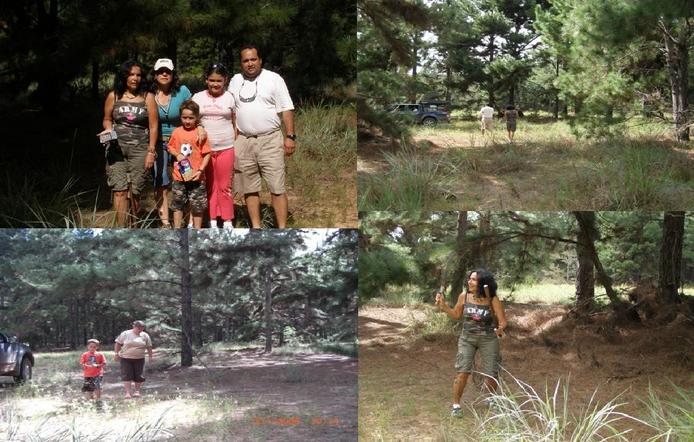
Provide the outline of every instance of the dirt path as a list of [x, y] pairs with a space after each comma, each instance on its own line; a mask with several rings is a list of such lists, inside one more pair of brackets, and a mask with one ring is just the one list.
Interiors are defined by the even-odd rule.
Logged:
[[[103, 400], [106, 419], [101, 418], [105, 426], [125, 425], [128, 420], [151, 420], [164, 413], [166, 424], [172, 435], [171, 440], [217, 441], [228, 440], [306, 441], [311, 440], [354, 441], [357, 436], [357, 359], [333, 354], [266, 355], [256, 348], [236, 351], [220, 352], [202, 357], [206, 367], [196, 360], [193, 367], [183, 368], [176, 364], [146, 371], [141, 398], [125, 399], [116, 364], [109, 359], [110, 367], [104, 375]], [[54, 396], [40, 400], [20, 399], [17, 406], [18, 413], [36, 418], [38, 414], [48, 416], [63, 416], [70, 420], [69, 411], [81, 413], [79, 391], [82, 381], [80, 372], [69, 373], [62, 400]], [[38, 380], [51, 374], [51, 367], [37, 365], [34, 376]], [[163, 358], [163, 354], [155, 354], [155, 360]]]
[[[510, 331], [501, 341], [502, 365], [515, 376], [542, 392], [548, 382], [552, 387], [558, 379], [569, 380], [571, 411], [578, 411], [586, 404], [597, 387], [597, 399], [603, 403], [621, 394], [621, 402], [628, 402], [620, 411], [643, 416], [645, 412], [637, 397], [646, 398], [650, 381], [655, 389], [667, 396], [671, 390], [669, 380], [686, 389], [694, 388], [691, 371], [694, 367], [694, 329], [674, 327], [648, 328], [642, 326], [618, 326], [605, 321], [599, 315], [580, 325], [571, 319], [562, 321], [565, 310], [562, 306], [513, 304], [506, 307]], [[401, 441], [454, 440], [475, 422], [468, 415], [460, 420], [452, 420], [448, 415], [457, 344], [457, 335], [423, 335], [415, 333], [427, 311], [404, 308], [368, 307], [359, 311], [360, 360], [359, 365], [360, 440], [396, 440]], [[481, 392], [481, 379], [467, 385], [462, 401], [476, 408]], [[634, 424], [631, 440], [643, 440], [650, 434]], [[504, 375], [506, 382], [513, 382], [509, 375]]]

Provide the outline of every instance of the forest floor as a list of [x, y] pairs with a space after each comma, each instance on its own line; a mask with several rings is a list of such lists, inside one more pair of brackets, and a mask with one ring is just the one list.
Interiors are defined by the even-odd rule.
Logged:
[[[694, 204], [693, 191], [694, 149], [676, 144], [665, 127], [649, 123], [633, 129], [624, 137], [599, 141], [576, 140], [566, 122], [521, 122], [513, 144], [507, 141], [504, 123], [497, 122], [491, 136], [482, 136], [477, 121], [455, 120], [450, 124], [426, 128], [417, 126], [413, 130], [414, 146], [405, 149], [383, 137], [361, 132], [358, 147], [357, 169], [360, 197], [359, 210], [390, 209], [413, 209], [406, 204], [424, 204], [426, 210], [446, 210], [467, 207], [491, 210], [562, 210], [567, 208], [584, 210], [657, 209], [687, 208]], [[399, 193], [425, 194], [421, 199], [387, 193], [392, 188]]]
[[250, 441], [261, 440], [302, 441], [313, 440], [354, 441], [357, 436], [357, 358], [326, 353], [264, 354], [260, 349], [249, 348], [230, 351], [215, 351], [195, 360], [193, 367], [181, 368], [171, 353], [156, 351], [152, 367], [147, 369], [142, 398], [125, 399], [112, 352], [105, 352], [109, 366], [104, 376], [103, 409], [98, 411], [95, 404], [82, 400], [80, 390], [82, 380], [77, 361], [80, 353], [69, 352], [73, 368], [65, 368], [65, 353], [37, 353], [34, 380], [29, 386], [0, 388], [0, 394], [7, 423], [0, 426], [0, 440], [4, 432], [15, 435], [9, 440], [57, 440], [56, 434], [65, 435], [76, 430], [81, 437], [73, 440], [92, 440], [103, 432], [102, 440], [181, 440], [212, 441], [227, 440]]
[[[556, 305], [508, 304], [506, 310], [509, 326], [508, 333], [501, 339], [502, 365], [513, 376], [529, 384], [543, 394], [547, 384], [551, 391], [559, 379], [568, 384], [570, 413], [577, 413], [585, 407], [596, 390], [596, 398], [601, 405], [619, 396], [620, 411], [643, 419], [648, 412], [642, 400], [647, 398], [650, 383], [659, 397], [672, 398], [672, 383], [688, 391], [694, 390], [694, 330], [691, 325], [677, 320], [667, 325], [616, 325], [604, 314], [597, 314], [582, 322], [564, 318], [567, 306]], [[434, 313], [430, 306], [393, 307], [367, 306], [359, 310], [359, 440], [416, 441], [461, 440], [474, 431], [475, 421], [471, 409], [484, 413], [481, 377], [474, 374], [463, 395], [464, 418], [450, 418], [451, 394], [458, 335], [451, 333], [426, 333], [427, 324], [444, 314]], [[649, 428], [631, 421], [623, 420], [616, 426], [632, 430], [627, 437], [631, 441], [644, 440], [654, 434]], [[509, 374], [502, 374], [502, 380], [510, 384], [515, 383]]]

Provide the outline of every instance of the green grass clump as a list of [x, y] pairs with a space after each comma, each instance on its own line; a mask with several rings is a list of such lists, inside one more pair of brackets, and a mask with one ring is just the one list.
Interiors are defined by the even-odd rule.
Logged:
[[648, 398], [642, 401], [647, 406], [649, 414], [644, 419], [655, 428], [660, 433], [648, 441], [657, 441], [655, 440], [676, 441], [690, 441], [694, 440], [694, 408], [691, 407], [694, 402], [694, 392], [686, 390], [678, 386], [673, 384], [674, 394], [669, 395], [670, 399], [665, 401], [658, 396], [650, 383]]
[[453, 178], [451, 164], [444, 163], [430, 155], [422, 154], [412, 147], [406, 147], [395, 153], [384, 153], [384, 159], [388, 167], [382, 174], [365, 176], [360, 179], [359, 186], [359, 210], [398, 210], [409, 211], [428, 210], [433, 208], [432, 203], [441, 202], [445, 196]]
[[427, 295], [431, 295], [433, 300], [433, 294], [425, 289], [415, 284], [407, 283], [402, 285], [392, 284], [387, 284], [379, 292], [378, 296], [369, 299], [367, 304], [374, 305], [384, 305], [396, 307], [421, 304], [426, 299]]
[[624, 134], [600, 139], [578, 139], [572, 134], [570, 126], [565, 122], [540, 121], [521, 119], [513, 144], [508, 142], [503, 122], [496, 122], [491, 135], [481, 136], [477, 121], [457, 120], [449, 125], [416, 129], [413, 134], [419, 149], [405, 148], [395, 153], [384, 153], [374, 167], [377, 171], [360, 178], [359, 210], [448, 210], [471, 206], [481, 209], [548, 210], [659, 210], [688, 209], [694, 202], [694, 164], [686, 151], [691, 145], [676, 143], [669, 128], [661, 123], [646, 121], [632, 126]]
[[[531, 442], [540, 441], [585, 442], [601, 440], [630, 441], [629, 434], [634, 423], [639, 423], [648, 427], [648, 423], [618, 410], [626, 403], [618, 402], [618, 397], [603, 404], [597, 403], [595, 391], [589, 401], [578, 414], [570, 413], [568, 384], [557, 381], [553, 389], [546, 387], [544, 393], [539, 393], [530, 385], [506, 372], [512, 380], [512, 385], [501, 381], [499, 393], [489, 396], [490, 404], [487, 412], [479, 412], [473, 407], [469, 408], [475, 422], [474, 440], [495, 442], [499, 441], [520, 440]], [[623, 430], [618, 429], [619, 425], [628, 428]]]

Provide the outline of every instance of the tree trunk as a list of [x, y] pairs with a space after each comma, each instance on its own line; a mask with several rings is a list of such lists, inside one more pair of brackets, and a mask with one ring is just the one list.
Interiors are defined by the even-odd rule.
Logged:
[[677, 303], [681, 301], [678, 292], [681, 282], [682, 254], [684, 231], [684, 212], [665, 212], [664, 217], [661, 249], [660, 254], [659, 284], [658, 291], [658, 296], [661, 301], [665, 303]]
[[[495, 103], [494, 80], [490, 75], [487, 82], [487, 87], [488, 93], [489, 103], [491, 107], [496, 107]], [[489, 57], [488, 61], [490, 65], [494, 61], [495, 41], [495, 35], [490, 35], [489, 46], [488, 44]]]
[[192, 344], [193, 329], [192, 322], [192, 302], [191, 285], [190, 262], [189, 236], [188, 229], [178, 229], [179, 235], [179, 242], [181, 254], [181, 327], [182, 332], [181, 339], [181, 367], [192, 367], [192, 357], [193, 359]]
[[100, 102], [102, 97], [99, 96], [99, 87], [100, 69], [100, 65], [98, 59], [92, 60], [91, 81], [91, 91], [92, 99], [96, 102]]
[[[554, 112], [553, 110], [555, 120], [558, 120], [559, 116], [560, 99], [559, 98], [559, 90], [557, 89], [555, 93], [554, 104]], [[559, 78], [560, 63], [558, 54], [556, 58], [555, 69], [555, 78]]]
[[480, 265], [486, 269], [491, 259], [491, 252], [488, 246], [490, 242], [488, 236], [491, 230], [491, 212], [487, 211], [488, 212], [481, 212], [480, 217], [479, 232], [481, 237], [479, 243], [477, 255], [479, 258]]
[[272, 350], [272, 288], [272, 283], [271, 276], [268, 272], [265, 277], [265, 282], [264, 286], [265, 294], [264, 310], [265, 330], [265, 352], [269, 354]]
[[688, 95], [689, 91], [688, 78], [689, 74], [688, 69], [689, 58], [688, 53], [688, 48], [690, 37], [688, 27], [684, 27], [679, 36], [677, 34], [673, 26], [665, 23], [664, 18], [659, 22], [663, 36], [668, 70], [671, 88], [673, 117], [676, 135], [677, 140], [681, 142], [689, 141], [689, 110]]
[[590, 253], [588, 244], [590, 243], [591, 239], [583, 229], [579, 229], [577, 236], [578, 243], [576, 247], [578, 262], [578, 267], [576, 277], [576, 311], [580, 313], [584, 313], [588, 311], [592, 305], [594, 300], [594, 264]]
[[613, 288], [611, 279], [607, 274], [600, 260], [595, 246], [594, 241], [599, 238], [598, 232], [596, 227], [595, 212], [583, 212], [575, 211], [574, 214], [577, 220], [580, 229], [588, 240], [585, 245], [587, 253], [589, 254], [597, 272], [599, 282], [604, 286], [607, 295], [611, 302], [611, 305], [615, 311], [622, 313], [626, 311], [626, 306], [624, 302], [620, 300]]
[[446, 67], [446, 93], [445, 97], [447, 103], [450, 103], [452, 98], [451, 90], [453, 74], [452, 76], [452, 70], [449, 64]]
[[456, 247], [455, 250], [455, 257], [454, 262], [456, 266], [454, 270], [451, 282], [451, 294], [452, 298], [462, 292], [465, 282], [467, 269], [469, 265], [468, 256], [468, 247], [466, 237], [468, 226], [467, 211], [461, 211], [458, 213]]

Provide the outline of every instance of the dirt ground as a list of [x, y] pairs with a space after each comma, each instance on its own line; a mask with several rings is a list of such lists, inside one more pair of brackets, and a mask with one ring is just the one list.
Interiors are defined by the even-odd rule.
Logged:
[[[222, 352], [204, 357], [205, 367], [196, 359], [192, 368], [181, 368], [178, 364], [147, 371], [141, 398], [125, 399], [123, 387], [119, 380], [117, 367], [111, 359], [104, 377], [103, 398], [106, 420], [128, 418], [133, 421], [138, 415], [123, 415], [116, 410], [127, 410], [132, 413], [135, 406], [143, 414], [150, 410], [167, 408], [166, 426], [174, 436], [168, 440], [218, 441], [223, 440], [254, 441], [306, 441], [311, 440], [354, 441], [357, 437], [357, 359], [333, 354], [266, 355], [256, 348], [236, 351]], [[54, 416], [69, 407], [71, 402], [79, 401], [79, 387], [82, 383], [81, 374], [77, 370], [70, 377], [70, 385], [74, 387], [74, 397], [65, 397], [62, 403], [46, 399], [37, 407], [37, 400], [19, 401], [19, 414]], [[36, 364], [34, 379], [47, 375], [52, 368]], [[198, 401], [206, 403], [205, 408], [199, 405]], [[155, 353], [155, 360], [163, 355]]]
[[[539, 392], [544, 392], [547, 383], [552, 389], [559, 378], [568, 382], [571, 412], [576, 412], [586, 405], [594, 391], [601, 405], [619, 395], [619, 402], [626, 402], [620, 411], [642, 417], [646, 415], [645, 407], [638, 398], [647, 398], [649, 382], [663, 399], [667, 399], [672, 392], [670, 382], [690, 391], [694, 386], [694, 327], [682, 317], [666, 326], [654, 324], [616, 325], [604, 314], [596, 315], [580, 323], [565, 317], [565, 307], [548, 305], [510, 304], [505, 307], [509, 326], [507, 335], [501, 340], [502, 366], [514, 376], [531, 385]], [[461, 420], [449, 418], [454, 364], [457, 348], [457, 335], [450, 334], [421, 337], [415, 333], [417, 323], [426, 317], [426, 309], [375, 307], [368, 307], [359, 311], [359, 404], [360, 440], [426, 441], [441, 440], [457, 440], [455, 434], [464, 434], [475, 422], [467, 415]], [[463, 403], [476, 407], [481, 394], [481, 379], [468, 383], [463, 396]], [[632, 430], [628, 440], [642, 440], [654, 434], [629, 420]], [[512, 382], [509, 375], [502, 375], [505, 381]]]
[[[322, 200], [315, 203], [308, 204], [306, 198], [294, 189], [288, 187], [287, 192], [289, 212], [289, 222], [292, 226], [318, 228], [324, 227], [339, 228], [356, 228], [358, 224], [357, 205], [357, 188], [356, 181], [353, 171], [349, 174], [344, 174], [341, 181], [343, 194], [338, 200]], [[85, 225], [104, 228], [112, 227], [115, 212], [106, 208], [93, 211], [81, 209], [73, 214], [76, 225]], [[136, 227], [148, 226], [156, 227], [160, 225], [153, 192], [147, 191], [142, 202], [142, 209], [140, 214], [143, 218]], [[243, 219], [243, 223], [250, 225], [242, 195], [234, 193], [234, 207], [237, 227], [241, 227], [238, 220]], [[272, 223], [274, 222], [270, 196], [267, 192], [261, 192], [261, 210], [264, 216]], [[102, 205], [108, 208], [112, 202], [103, 200]], [[324, 179], [326, 187], [333, 185], [328, 179]], [[174, 220], [172, 211], [169, 220]]]

